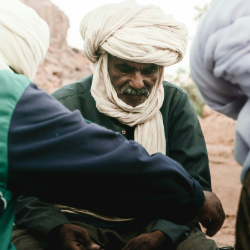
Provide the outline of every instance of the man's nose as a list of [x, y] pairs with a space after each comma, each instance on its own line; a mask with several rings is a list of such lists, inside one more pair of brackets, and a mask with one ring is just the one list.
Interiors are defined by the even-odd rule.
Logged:
[[138, 90], [142, 88], [143, 86], [144, 88], [144, 83], [142, 74], [140, 72], [136, 71], [133, 75], [133, 76], [130, 81], [129, 84], [129, 86], [135, 89], [136, 90]]

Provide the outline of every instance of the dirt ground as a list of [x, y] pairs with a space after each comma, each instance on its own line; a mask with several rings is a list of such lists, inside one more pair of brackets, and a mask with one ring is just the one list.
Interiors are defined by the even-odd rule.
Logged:
[[206, 140], [209, 157], [211, 176], [213, 193], [214, 191], [220, 199], [224, 208], [226, 215], [226, 219], [222, 228], [213, 238], [215, 240], [219, 247], [226, 246], [234, 246], [235, 240], [235, 227], [237, 210], [241, 188], [240, 175], [241, 171], [241, 167], [235, 160], [233, 154], [233, 150], [236, 121], [214, 112], [210, 112], [209, 116], [203, 119], [200, 119], [201, 126]]

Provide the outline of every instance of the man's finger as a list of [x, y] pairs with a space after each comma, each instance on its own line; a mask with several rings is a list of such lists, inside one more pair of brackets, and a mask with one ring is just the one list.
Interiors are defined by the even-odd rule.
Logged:
[[122, 250], [133, 250], [134, 249], [133, 246], [134, 246], [133, 242], [129, 241]]
[[82, 250], [82, 246], [87, 250], [101, 250], [101, 247], [93, 242], [92, 241], [87, 243], [82, 243], [74, 241], [64, 245], [63, 248], [63, 250]]
[[102, 248], [100, 246], [96, 244], [92, 241], [90, 242], [88, 242], [86, 246], [85, 246], [87, 250], [99, 250]]
[[86, 230], [82, 230], [80, 234], [77, 238], [78, 238], [79, 243], [81, 243], [86, 249], [87, 250], [100, 250], [101, 248], [101, 247], [92, 241], [89, 236], [87, 231]]
[[204, 191], [205, 199], [205, 201], [202, 209], [198, 217], [198, 219], [201, 223], [207, 230], [206, 234], [209, 236], [213, 236], [214, 235], [219, 231], [223, 224], [225, 219], [225, 214], [221, 203], [217, 196], [213, 193], [208, 191]]
[[224, 220], [222, 218], [220, 221], [216, 221], [212, 220], [208, 223], [207, 224], [207, 230], [206, 234], [211, 237], [213, 236], [219, 231], [223, 224]]
[[82, 250], [81, 245], [82, 244], [76, 244], [76, 242], [69, 242], [68, 244], [64, 244], [63, 246], [63, 250]]
[[222, 218], [219, 220], [202, 220], [201, 223], [203, 227], [207, 229], [206, 234], [211, 237], [213, 236], [219, 231], [223, 224], [224, 220]]

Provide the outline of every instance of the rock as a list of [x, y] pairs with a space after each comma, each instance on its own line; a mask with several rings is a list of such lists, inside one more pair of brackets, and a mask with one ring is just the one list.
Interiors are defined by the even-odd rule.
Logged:
[[67, 31], [69, 27], [69, 21], [66, 15], [56, 6], [49, 0], [19, 0], [36, 11], [40, 17], [44, 19], [47, 23], [50, 29], [51, 36], [50, 37], [50, 46], [47, 53], [44, 63], [38, 70], [36, 77], [34, 81], [38, 86], [46, 91], [46, 92], [51, 93], [66, 84], [74, 82], [89, 75], [93, 73], [93, 65], [89, 62], [87, 60], [83, 52], [74, 48], [69, 47], [66, 41], [67, 35]]

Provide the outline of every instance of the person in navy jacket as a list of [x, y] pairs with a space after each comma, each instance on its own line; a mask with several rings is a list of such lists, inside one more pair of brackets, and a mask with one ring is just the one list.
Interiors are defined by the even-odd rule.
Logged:
[[[57, 101], [38, 88], [32, 81], [36, 73], [38, 66], [42, 63], [49, 44], [49, 30], [44, 21], [40, 19], [34, 11], [18, 1], [0, 0], [0, 132], [0, 244], [1, 250], [16, 249], [10, 241], [14, 217], [14, 208], [16, 197], [21, 194], [38, 196], [47, 200], [74, 207], [79, 207], [79, 195], [75, 190], [83, 190], [82, 197], [86, 203], [85, 208], [97, 212], [109, 215], [130, 218], [146, 216], [153, 218], [157, 216], [182, 224], [188, 223], [196, 218], [208, 226], [208, 234], [214, 234], [219, 230], [223, 223], [225, 216], [219, 200], [213, 193], [203, 191], [199, 183], [189, 176], [179, 163], [159, 153], [150, 156], [142, 146], [133, 141], [128, 141], [120, 134], [84, 120], [78, 111], [71, 112]], [[87, 249], [96, 249], [96, 244], [87, 244]], [[93, 188], [96, 185], [101, 186], [102, 190]], [[85, 246], [88, 241], [82, 241]], [[145, 207], [148, 211], [142, 212]], [[119, 190], [119, 196], [116, 195]]]

